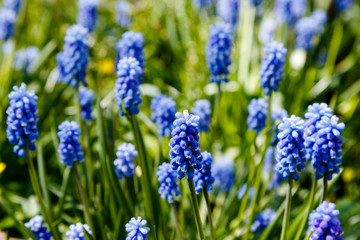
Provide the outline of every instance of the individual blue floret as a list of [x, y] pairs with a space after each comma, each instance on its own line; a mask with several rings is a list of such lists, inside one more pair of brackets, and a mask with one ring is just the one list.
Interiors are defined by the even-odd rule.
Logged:
[[90, 31], [89, 32], [93, 31], [95, 27], [96, 23], [97, 13], [97, 9], [99, 4], [99, 0], [79, 0], [78, 2], [78, 6], [77, 23], [86, 28]]
[[306, 0], [275, 0], [274, 7], [274, 14], [277, 18], [280, 23], [286, 23], [290, 25], [293, 25], [296, 21], [298, 19], [303, 16], [306, 12], [307, 2]]
[[177, 181], [178, 181], [177, 177], [177, 173], [173, 170], [170, 163], [163, 162], [158, 168], [157, 174], [160, 185], [158, 191], [162, 199], [166, 199], [170, 204], [174, 201], [175, 197], [180, 195], [181, 193], [178, 187]]
[[191, 110], [194, 114], [199, 116], [200, 117], [199, 124], [199, 131], [202, 132], [207, 132], [210, 130], [211, 120], [211, 106], [210, 102], [206, 99], [200, 99], [194, 102], [194, 106]]
[[248, 108], [248, 110], [249, 114], [247, 118], [247, 122], [249, 130], [256, 130], [256, 134], [260, 133], [262, 129], [266, 126], [267, 115], [268, 111], [268, 103], [262, 98], [258, 98], [260, 99], [252, 99], [250, 103], [247, 108]]
[[115, 7], [116, 13], [116, 22], [120, 27], [127, 28], [130, 26], [131, 22], [131, 18], [130, 13], [131, 5], [129, 2], [125, 1], [121, 1], [117, 2]]
[[0, 8], [0, 40], [5, 41], [6, 41], [11, 38], [14, 34], [15, 32], [16, 12], [11, 9], [7, 8]]
[[274, 210], [270, 209], [265, 209], [256, 216], [252, 225], [251, 226], [251, 230], [253, 233], [257, 233], [260, 232], [266, 228], [271, 222], [275, 220], [276, 216], [276, 212]]
[[168, 97], [162, 94], [159, 94], [152, 99], [150, 108], [152, 109], [151, 120], [156, 123], [158, 129], [158, 133], [159, 137], [170, 136], [171, 132], [173, 128], [173, 122], [175, 119], [175, 114], [177, 110], [176, 103], [171, 97]]
[[134, 158], [138, 155], [138, 153], [133, 144], [129, 143], [122, 143], [118, 148], [118, 150], [116, 154], [117, 157], [114, 162], [116, 175], [117, 175], [118, 179], [120, 179], [124, 177], [132, 177], [134, 176], [135, 168]]
[[125, 228], [128, 233], [126, 240], [147, 240], [147, 235], [150, 230], [150, 228], [145, 226], [147, 223], [148, 222], [140, 217], [137, 218], [137, 219], [133, 217], [125, 226]]
[[230, 190], [234, 183], [235, 179], [235, 175], [234, 162], [231, 160], [227, 158], [221, 158], [213, 162], [212, 167], [212, 176], [213, 176], [215, 180], [214, 185], [215, 186], [219, 188], [223, 191], [226, 192], [230, 191]]
[[125, 57], [134, 57], [139, 63], [142, 68], [144, 68], [144, 62], [145, 58], [144, 51], [144, 43], [145, 41], [142, 33], [138, 33], [133, 31], [128, 31], [122, 34], [122, 38], [117, 42], [116, 47], [117, 55], [117, 59], [121, 59]]
[[51, 233], [47, 232], [47, 227], [44, 226], [43, 217], [39, 215], [37, 215], [32, 218], [31, 218], [29, 222], [24, 223], [25, 227], [26, 227], [31, 230], [31, 231], [38, 240], [50, 240], [52, 236]]
[[65, 235], [68, 237], [68, 240], [86, 240], [87, 238], [85, 237], [84, 230], [85, 229], [88, 234], [91, 235], [92, 235], [92, 231], [91, 231], [89, 226], [87, 224], [83, 224], [79, 222], [78, 223], [70, 225], [69, 229], [66, 233]]
[[81, 119], [83, 120], [87, 120], [92, 121], [93, 119], [92, 114], [91, 116], [92, 111], [91, 106], [93, 103], [95, 99], [94, 96], [94, 91], [83, 86], [80, 86], [79, 89], [79, 94], [81, 109]]
[[196, 194], [200, 194], [204, 187], [206, 186], [206, 190], [208, 191], [212, 191], [213, 189], [212, 184], [213, 184], [215, 180], [211, 173], [212, 157], [211, 153], [204, 151], [202, 154], [203, 160], [202, 165], [202, 169], [198, 171], [196, 171], [194, 178], [195, 188]]
[[220, 18], [225, 22], [231, 25], [231, 27], [233, 30], [238, 23], [238, 21], [240, 4], [240, 0], [218, 0], [216, 12], [218, 17]]

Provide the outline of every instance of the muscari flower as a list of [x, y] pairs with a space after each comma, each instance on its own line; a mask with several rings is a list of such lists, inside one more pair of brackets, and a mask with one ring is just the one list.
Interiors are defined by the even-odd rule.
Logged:
[[117, 69], [117, 78], [114, 91], [115, 91], [114, 97], [120, 110], [119, 112], [119, 116], [125, 116], [124, 107], [128, 113], [135, 114], [139, 113], [139, 106], [142, 102], [141, 96], [141, 92], [139, 88], [140, 81], [140, 77], [144, 73], [139, 63], [135, 58], [131, 57], [125, 57], [118, 62]]
[[338, 217], [340, 213], [336, 208], [336, 205], [333, 203], [328, 203], [327, 201], [323, 201], [315, 210], [313, 210], [309, 217], [308, 223], [311, 228], [312, 232], [311, 237], [310, 235], [310, 240], [342, 240], [343, 228], [341, 227], [341, 223]]
[[203, 158], [202, 166], [202, 170], [196, 171], [194, 178], [195, 188], [196, 194], [200, 194], [206, 183], [206, 190], [208, 191], [212, 191], [213, 189], [212, 184], [213, 184], [215, 180], [211, 173], [212, 157], [211, 153], [205, 151], [201, 153]]
[[219, 0], [217, 4], [217, 10], [216, 8], [217, 14], [217, 16], [223, 20], [225, 22], [230, 24], [232, 28], [235, 28], [238, 22], [239, 9], [240, 5], [240, 1], [238, 0]]
[[50, 240], [52, 236], [51, 233], [47, 232], [47, 227], [44, 226], [43, 217], [39, 215], [37, 215], [32, 218], [31, 218], [29, 222], [24, 223], [25, 227], [26, 227], [31, 230], [31, 231], [38, 240]]
[[276, 162], [275, 170], [281, 174], [285, 179], [289, 178], [291, 175], [296, 182], [299, 178], [299, 172], [305, 169], [305, 157], [306, 153], [304, 145], [304, 121], [300, 118], [294, 115], [289, 118], [284, 118], [278, 127], [279, 131], [278, 136], [279, 141], [277, 145]]
[[15, 29], [16, 16], [16, 12], [8, 8], [0, 8], [0, 40], [5, 41], [6, 41], [14, 35]]
[[75, 162], [82, 162], [84, 158], [83, 155], [83, 151], [79, 141], [79, 138], [81, 134], [80, 127], [78, 123], [74, 121], [63, 121], [59, 126], [59, 131], [57, 134], [60, 141], [58, 147], [58, 152], [60, 156], [60, 161], [66, 164], [67, 167], [72, 167]]
[[91, 105], [94, 101], [95, 100], [94, 95], [94, 91], [83, 86], [80, 86], [79, 89], [79, 94], [81, 109], [81, 119], [85, 120], [89, 120], [92, 121], [93, 119], [93, 117], [91, 115], [92, 112]]
[[296, 21], [298, 19], [303, 16], [306, 12], [306, 9], [307, 5], [306, 0], [275, 0], [274, 7], [274, 14], [277, 18], [280, 23], [286, 23], [290, 25], [293, 25]]
[[79, 222], [78, 223], [70, 225], [69, 229], [66, 233], [66, 237], [67, 236], [69, 240], [86, 240], [84, 232], [84, 228], [88, 234], [91, 235], [92, 233], [89, 226], [87, 224], [83, 224]]
[[144, 41], [145, 41], [142, 33], [138, 33], [133, 31], [128, 31], [122, 34], [122, 38], [118, 41], [116, 45], [116, 49], [118, 57], [116, 58], [121, 59], [125, 57], [134, 57], [139, 63], [142, 68], [144, 68], [144, 62], [145, 58], [144, 51]]
[[127, 28], [131, 23], [130, 11], [131, 5], [129, 2], [125, 1], [121, 1], [117, 2], [115, 7], [116, 11], [116, 22], [120, 27]]
[[3, 0], [3, 4], [5, 8], [11, 9], [17, 13], [18, 13], [19, 10], [22, 2], [22, 0]]
[[173, 122], [175, 119], [175, 114], [177, 110], [176, 103], [171, 97], [168, 97], [162, 94], [159, 94], [152, 99], [150, 108], [151, 108], [153, 112], [150, 117], [152, 121], [156, 123], [158, 129], [158, 133], [159, 137], [170, 136], [173, 126]]
[[231, 63], [231, 51], [233, 38], [230, 25], [219, 21], [216, 25], [210, 25], [209, 30], [210, 28], [210, 33], [208, 42], [206, 46], [206, 60], [208, 68], [210, 71], [210, 79], [209, 77], [210, 82], [215, 82], [219, 84], [223, 81], [228, 83], [228, 76], [229, 72], [228, 68]]
[[191, 110], [194, 114], [199, 116], [200, 117], [199, 124], [199, 131], [202, 132], [208, 132], [210, 128], [211, 120], [211, 106], [210, 102], [206, 99], [200, 99], [196, 101], [195, 100], [193, 108]]
[[283, 79], [285, 59], [286, 53], [287, 55], [287, 50], [282, 43], [274, 41], [267, 44], [263, 50], [265, 54], [261, 62], [259, 76], [261, 81], [259, 86], [264, 89], [264, 94], [269, 95], [273, 91], [277, 91], [279, 86]]
[[277, 22], [273, 19], [269, 18], [265, 18], [261, 23], [261, 24], [258, 36], [259, 41], [264, 44], [268, 42], [269, 42], [273, 41], [274, 37], [274, 34], [277, 27]]
[[10, 143], [14, 144], [13, 151], [16, 154], [20, 157], [25, 157], [25, 148], [28, 144], [29, 149], [33, 151], [36, 149], [35, 142], [39, 137], [37, 125], [38, 117], [37, 101], [38, 97], [35, 95], [35, 91], [31, 90], [26, 90], [26, 84], [22, 83], [20, 87], [14, 86], [13, 91], [8, 94], [8, 97], [10, 101], [10, 106], [6, 109], [7, 116], [8, 114], [6, 121], [7, 125], [6, 134], [8, 139]]
[[88, 30], [80, 25], [72, 25], [67, 31], [64, 39], [65, 43], [63, 47], [63, 52], [58, 53], [57, 57], [57, 63], [60, 71], [59, 76], [59, 81], [70, 85], [74, 88], [76, 88], [80, 85], [80, 81], [84, 86], [88, 86], [85, 80], [86, 75], [86, 71], [88, 63], [89, 53], [89, 48], [88, 43], [89, 39]]
[[222, 158], [217, 160], [213, 162], [212, 167], [212, 176], [213, 176], [215, 180], [214, 185], [222, 190], [222, 191], [227, 192], [230, 190], [234, 183], [235, 179], [234, 162], [231, 160], [226, 158]]
[[133, 217], [125, 226], [126, 230], [128, 233], [126, 240], [140, 240], [142, 239], [147, 240], [147, 235], [150, 230], [150, 228], [145, 226], [147, 223], [148, 222], [140, 217], [137, 218], [137, 219]]
[[77, 23], [86, 28], [90, 31], [89, 32], [93, 31], [95, 27], [96, 23], [97, 13], [97, 9], [99, 4], [99, 0], [79, 0], [78, 3], [78, 8], [79, 8], [77, 16]]
[[161, 196], [162, 199], [166, 199], [169, 203], [173, 202], [175, 197], [180, 195], [181, 193], [178, 187], [177, 180], [177, 174], [172, 168], [170, 163], [163, 162], [158, 168], [157, 174], [160, 185], [158, 191]]
[[341, 12], [342, 11], [344, 11], [348, 9], [353, 6], [354, 0], [335, 0], [334, 3], [335, 1], [335, 6], [337, 10]]
[[192, 180], [194, 176], [194, 170], [200, 170], [202, 167], [201, 163], [203, 159], [200, 151], [199, 136], [198, 123], [199, 125], [199, 116], [195, 115], [189, 114], [188, 110], [184, 110], [183, 113], [177, 112], [175, 115], [177, 119], [173, 122], [174, 128], [172, 131], [172, 137], [169, 142], [169, 145], [171, 148], [169, 152], [172, 168], [177, 171], [177, 176], [180, 180], [185, 176], [185, 172], [188, 179]]
[[138, 154], [137, 150], [136, 150], [134, 145], [130, 143], [122, 143], [118, 148], [118, 150], [116, 154], [117, 158], [114, 162], [115, 167], [115, 171], [117, 175], [118, 179], [120, 179], [124, 177], [132, 177], [134, 176], [135, 168], [134, 159]]
[[36, 61], [40, 53], [40, 52], [38, 48], [34, 46], [30, 46], [30, 47], [16, 51], [15, 56], [15, 58], [13, 66], [14, 70], [23, 70], [26, 72], [28, 72], [30, 64]]
[[250, 103], [247, 108], [248, 108], [249, 116], [248, 114], [247, 120], [248, 128], [251, 130], [256, 130], [257, 135], [266, 125], [267, 116], [268, 110], [268, 103], [262, 98], [258, 98], [260, 99], [252, 99]]
[[251, 226], [251, 231], [255, 233], [261, 232], [263, 230], [276, 218], [276, 213], [274, 210], [270, 209], [265, 209], [256, 216], [252, 225]]

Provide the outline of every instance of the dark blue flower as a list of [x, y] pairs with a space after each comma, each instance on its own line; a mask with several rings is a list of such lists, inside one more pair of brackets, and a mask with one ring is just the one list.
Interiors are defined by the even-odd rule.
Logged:
[[98, 0], [79, 0], [78, 2], [78, 6], [77, 23], [84, 27], [85, 28], [87, 28], [90, 32], [94, 30], [96, 23], [97, 13], [97, 9], [99, 4]]
[[260, 79], [260, 87], [264, 89], [264, 94], [269, 95], [271, 91], [277, 91], [279, 86], [283, 79], [284, 70], [284, 66], [286, 58], [285, 57], [287, 53], [287, 50], [282, 43], [274, 41], [267, 44], [263, 50], [265, 54], [261, 62], [259, 75]]
[[181, 179], [186, 175], [189, 180], [193, 179], [194, 175], [194, 170], [199, 170], [203, 167], [201, 164], [203, 159], [200, 151], [199, 136], [198, 123], [199, 125], [199, 116], [195, 115], [189, 114], [188, 110], [184, 110], [183, 115], [178, 111], [175, 115], [177, 119], [173, 122], [174, 128], [172, 131], [172, 137], [169, 142], [169, 145], [171, 148], [169, 152], [172, 168], [177, 171], [177, 177]]
[[16, 12], [8, 8], [0, 8], [0, 40], [1, 40], [5, 41], [12, 37], [15, 31], [16, 13]]
[[80, 86], [79, 89], [79, 94], [81, 109], [81, 119], [85, 120], [89, 120], [92, 121], [93, 119], [93, 117], [91, 115], [92, 111], [91, 106], [95, 99], [94, 96], [94, 91], [83, 86]]
[[136, 59], [132, 57], [124, 58], [120, 60], [117, 66], [117, 78], [114, 91], [115, 91], [114, 97], [120, 110], [119, 113], [120, 116], [125, 116], [124, 108], [128, 113], [135, 114], [139, 113], [139, 106], [142, 102], [141, 96], [141, 92], [139, 88], [140, 81], [140, 77], [143, 73], [143, 70]]
[[86, 75], [86, 71], [88, 63], [89, 53], [89, 48], [88, 43], [89, 37], [87, 29], [80, 25], [72, 25], [67, 31], [64, 39], [65, 43], [63, 47], [63, 51], [57, 55], [57, 64], [60, 70], [59, 77], [59, 81], [71, 85], [73, 88], [77, 88], [81, 82], [83, 85], [87, 86], [85, 79]]
[[267, 116], [268, 110], [268, 103], [262, 98], [258, 98], [260, 99], [252, 99], [250, 103], [247, 108], [248, 108], [249, 116], [248, 114], [247, 120], [248, 128], [251, 130], [256, 130], [257, 135], [266, 125]]
[[238, 21], [239, 14], [240, 0], [219, 0], [217, 4], [217, 10], [216, 8], [217, 14], [217, 16], [223, 20], [225, 22], [230, 24], [232, 29], [237, 25]]
[[158, 168], [157, 174], [160, 185], [158, 191], [161, 196], [162, 199], [166, 199], [169, 203], [173, 202], [175, 197], [180, 195], [181, 193], [178, 187], [177, 180], [177, 174], [172, 168], [170, 163], [163, 162]]
[[194, 114], [199, 116], [200, 117], [199, 124], [199, 130], [200, 132], [204, 131], [205, 132], [209, 131], [211, 122], [211, 106], [210, 102], [206, 99], [200, 99], [194, 102], [194, 106], [191, 110]]
[[140, 217], [137, 218], [137, 219], [133, 217], [125, 226], [126, 230], [128, 233], [126, 240], [139, 240], [144, 239], [142, 240], [147, 240], [147, 235], [150, 230], [150, 228], [145, 226], [147, 223], [148, 222]]
[[31, 231], [38, 240], [50, 240], [52, 236], [51, 233], [47, 232], [47, 227], [44, 226], [43, 217], [39, 215], [37, 215], [32, 218], [31, 218], [29, 222], [24, 223], [25, 227], [26, 227], [31, 230]]
[[210, 28], [210, 33], [208, 42], [206, 46], [206, 59], [208, 68], [210, 71], [210, 82], [215, 82], [219, 84], [222, 82], [220, 81], [228, 82], [228, 77], [229, 72], [228, 68], [231, 63], [231, 51], [233, 38], [230, 25], [223, 23], [219, 22], [215, 25], [210, 25], [209, 30]]
[[121, 1], [117, 2], [115, 7], [116, 11], [116, 23], [121, 27], [126, 28], [130, 26], [131, 22], [131, 18], [130, 13], [131, 5], [129, 2], [125, 1]]
[[84, 228], [88, 234], [91, 235], [92, 235], [92, 231], [91, 231], [89, 226], [87, 224], [83, 224], [79, 222], [78, 223], [70, 225], [69, 229], [66, 233], [66, 235], [68, 238], [68, 240], [86, 240], [84, 232]]
[[67, 168], [73, 166], [74, 162], [82, 162], [84, 158], [83, 155], [83, 151], [79, 141], [79, 137], [81, 134], [80, 127], [78, 123], [74, 121], [65, 121], [59, 125], [59, 131], [57, 134], [60, 140], [58, 147], [58, 152], [60, 156], [60, 161], [66, 164]]
[[117, 157], [114, 162], [115, 167], [115, 171], [119, 179], [123, 178], [124, 176], [127, 177], [132, 177], [134, 176], [135, 168], [134, 159], [138, 154], [137, 150], [136, 150], [134, 145], [130, 143], [122, 143], [118, 148], [118, 150], [116, 154]]
[[235, 179], [235, 175], [234, 162], [231, 160], [227, 158], [221, 158], [213, 162], [212, 167], [212, 176], [213, 176], [215, 180], [214, 184], [215, 186], [220, 188], [221, 191], [227, 192], [230, 190], [234, 183]]
[[303, 16], [306, 12], [307, 3], [306, 0], [275, 0], [274, 7], [274, 14], [277, 18], [280, 23], [286, 23], [290, 25], [293, 25], [296, 21], [298, 19]]
[[152, 121], [156, 123], [158, 129], [158, 133], [159, 137], [170, 136], [171, 132], [173, 128], [173, 122], [175, 119], [175, 114], [177, 110], [176, 103], [171, 97], [168, 97], [162, 94], [159, 94], [152, 99], [150, 108], [151, 108], [153, 112], [150, 117]]
[[14, 144], [13, 151], [16, 154], [20, 157], [25, 157], [25, 148], [28, 143], [29, 150], [36, 150], [35, 141], [39, 138], [37, 125], [38, 117], [37, 101], [38, 97], [35, 95], [35, 91], [31, 90], [26, 91], [26, 84], [22, 83], [20, 87], [14, 86], [13, 91], [9, 93], [8, 97], [10, 101], [10, 105], [7, 109], [6, 112], [8, 116], [6, 121], [7, 125], [6, 134], [8, 139], [10, 143]]
[[17, 14], [19, 10], [22, 3], [22, 0], [3, 0], [3, 5], [4, 7], [12, 10], [16, 12]]
[[261, 24], [258, 36], [260, 42], [264, 44], [271, 42], [274, 40], [274, 34], [278, 24], [277, 23], [274, 19], [269, 18], [265, 18], [261, 23]]
[[277, 145], [276, 165], [275, 169], [286, 179], [292, 174], [293, 179], [296, 181], [300, 178], [298, 173], [305, 169], [305, 157], [306, 153], [304, 145], [304, 121], [300, 118], [294, 115], [289, 118], [284, 118], [278, 127], [279, 131], [278, 136], [279, 141]]
[[342, 11], [344, 11], [348, 9], [353, 6], [354, 0], [335, 0], [335, 6], [337, 10], [341, 12]]
[[14, 70], [23, 70], [28, 73], [29, 67], [34, 61], [36, 61], [38, 57], [40, 52], [38, 48], [34, 46], [30, 46], [30, 47], [16, 51], [15, 56], [15, 58], [13, 66]]
[[324, 201], [310, 214], [308, 223], [311, 228], [312, 232], [311, 237], [310, 235], [310, 240], [342, 240], [343, 228], [341, 227], [341, 223], [338, 217], [340, 213], [336, 208], [336, 205], [333, 203], [329, 203], [326, 201]]
[[119, 59], [121, 59], [125, 57], [134, 57], [139, 63], [142, 68], [144, 68], [144, 62], [145, 58], [144, 51], [144, 41], [145, 41], [142, 33], [137, 33], [133, 31], [128, 31], [122, 34], [122, 38], [118, 41], [116, 45], [117, 57]]
[[212, 157], [212, 156], [209, 152], [205, 151], [202, 154], [203, 160], [202, 165], [202, 169], [198, 171], [197, 170], [194, 177], [195, 189], [195, 190], [197, 194], [201, 193], [201, 192], [205, 185], [206, 183], [206, 190], [208, 191], [212, 191], [213, 189], [212, 184], [213, 184], [215, 180], [211, 173]]
[[251, 226], [251, 231], [255, 233], [261, 232], [263, 230], [276, 218], [276, 213], [274, 210], [270, 209], [265, 209], [256, 216], [252, 225]]

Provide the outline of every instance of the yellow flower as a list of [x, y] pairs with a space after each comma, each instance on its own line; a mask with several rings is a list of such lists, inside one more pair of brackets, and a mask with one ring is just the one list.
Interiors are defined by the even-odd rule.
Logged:
[[1, 162], [0, 163], [0, 174], [3, 172], [6, 167], [6, 164]]
[[111, 75], [114, 71], [114, 61], [110, 59], [105, 59], [99, 63], [99, 71], [106, 75]]
[[350, 182], [356, 177], [356, 173], [354, 169], [350, 168], [345, 168], [343, 172], [342, 177], [345, 183], [346, 182]]

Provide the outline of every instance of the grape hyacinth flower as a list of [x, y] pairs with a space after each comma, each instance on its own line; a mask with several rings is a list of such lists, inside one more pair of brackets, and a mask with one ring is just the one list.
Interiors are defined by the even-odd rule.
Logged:
[[227, 192], [230, 190], [234, 183], [235, 179], [234, 162], [231, 160], [227, 158], [223, 158], [217, 160], [213, 162], [212, 167], [212, 175], [215, 179], [214, 184], [215, 186], [220, 188], [221, 191]]
[[220, 18], [225, 22], [230, 24], [232, 29], [234, 29], [238, 22], [238, 16], [240, 4], [240, 1], [238, 0], [219, 0], [217, 3], [217, 10], [216, 8], [217, 16]]
[[11, 38], [14, 34], [15, 30], [16, 14], [16, 12], [8, 8], [0, 8], [0, 40], [5, 41], [6, 41]]
[[206, 190], [208, 191], [212, 191], [213, 189], [212, 184], [213, 184], [215, 180], [211, 173], [212, 157], [211, 153], [205, 151], [201, 153], [203, 158], [202, 166], [202, 170], [196, 171], [194, 178], [195, 188], [196, 194], [200, 194], [206, 183]]
[[147, 239], [147, 235], [150, 230], [150, 228], [145, 226], [147, 223], [148, 222], [140, 217], [137, 218], [137, 219], [133, 217], [125, 226], [126, 230], [128, 233], [128, 234], [125, 240], [138, 240], [142, 239], [146, 240]]
[[138, 33], [133, 31], [128, 31], [122, 34], [122, 38], [117, 42], [116, 46], [116, 50], [118, 55], [118, 59], [121, 59], [125, 57], [134, 57], [139, 63], [142, 68], [144, 68], [144, 62], [145, 58], [144, 51], [144, 43], [145, 41], [142, 33]]
[[92, 232], [87, 224], [83, 224], [79, 222], [78, 223], [70, 225], [69, 229], [66, 233], [66, 235], [68, 238], [68, 240], [86, 240], [86, 239], [83, 228], [90, 236], [92, 233]]
[[92, 111], [91, 106], [95, 99], [94, 96], [94, 91], [83, 86], [80, 86], [79, 89], [79, 94], [81, 109], [81, 119], [83, 120], [87, 120], [92, 121], [93, 119], [93, 117], [91, 115]]
[[306, 12], [307, 2], [306, 0], [275, 0], [274, 7], [274, 14], [277, 18], [280, 23], [286, 23], [290, 25], [293, 25], [296, 21], [298, 19], [303, 16]]
[[313, 150], [311, 162], [316, 172], [316, 178], [319, 179], [325, 176], [327, 180], [331, 180], [334, 173], [339, 173], [339, 166], [342, 161], [342, 145], [343, 139], [340, 137], [346, 124], [338, 122], [339, 118], [334, 115], [330, 118], [325, 116], [321, 118], [320, 122], [317, 123], [317, 133], [315, 138], [315, 142], [313, 146]]
[[202, 167], [201, 163], [203, 159], [200, 151], [199, 136], [198, 123], [199, 125], [199, 116], [195, 115], [189, 114], [188, 110], [184, 110], [183, 113], [177, 112], [175, 115], [177, 119], [173, 122], [174, 128], [172, 131], [172, 137], [169, 142], [169, 145], [171, 148], [169, 152], [169, 156], [171, 161], [172, 168], [177, 171], [177, 178], [182, 179], [186, 174], [188, 180], [192, 180], [194, 176], [194, 170], [200, 170]]
[[34, 142], [39, 138], [37, 125], [38, 117], [37, 101], [38, 97], [35, 95], [35, 91], [31, 90], [26, 90], [26, 83], [21, 83], [20, 87], [14, 86], [13, 91], [8, 94], [8, 97], [10, 101], [10, 104], [6, 111], [7, 115], [8, 115], [6, 121], [7, 125], [6, 134], [8, 139], [10, 143], [15, 145], [12, 151], [20, 157], [24, 157], [26, 152], [25, 151], [26, 146], [28, 146], [30, 150], [35, 151], [36, 147]]
[[274, 34], [277, 27], [277, 22], [273, 19], [269, 18], [265, 18], [261, 23], [260, 29], [259, 31], [258, 38], [261, 43], [265, 44], [274, 40]]
[[118, 150], [116, 154], [117, 158], [114, 162], [116, 175], [117, 175], [118, 179], [120, 179], [124, 177], [132, 177], [134, 176], [135, 168], [134, 159], [138, 154], [138, 153], [133, 144], [125, 142], [118, 147]]
[[340, 213], [336, 208], [336, 205], [333, 203], [329, 203], [326, 201], [324, 201], [310, 214], [308, 223], [311, 228], [312, 232], [311, 237], [310, 235], [310, 240], [324, 240], [322, 239], [331, 240], [342, 240], [341, 236], [343, 233], [343, 228], [341, 227], [341, 223], [338, 217]]
[[158, 136], [162, 137], [166, 136], [170, 136], [171, 132], [173, 128], [173, 122], [175, 119], [175, 114], [177, 110], [176, 103], [171, 97], [168, 97], [162, 94], [159, 94], [152, 99], [150, 108], [151, 108], [153, 112], [150, 117], [152, 121], [156, 123], [158, 130]]
[[58, 147], [58, 152], [60, 156], [60, 161], [66, 164], [67, 167], [72, 167], [75, 162], [82, 162], [84, 158], [83, 155], [83, 151], [79, 141], [79, 138], [81, 134], [80, 127], [78, 123], [74, 121], [63, 121], [59, 126], [59, 131], [57, 134], [60, 141]]
[[57, 63], [60, 71], [59, 76], [59, 81], [70, 85], [74, 88], [76, 88], [80, 85], [80, 81], [84, 86], [87, 86], [87, 82], [85, 81], [87, 65], [88, 65], [89, 52], [89, 48], [88, 43], [89, 39], [88, 30], [80, 25], [72, 25], [67, 31], [64, 39], [65, 43], [63, 47], [63, 52], [58, 53], [57, 58]]
[[181, 193], [178, 187], [177, 180], [177, 174], [172, 168], [170, 163], [163, 162], [158, 168], [157, 174], [160, 185], [158, 191], [161, 196], [162, 199], [166, 199], [170, 204], [174, 201], [175, 197], [180, 195]]
[[338, 11], [341, 12], [346, 10], [353, 6], [354, 0], [335, 0], [334, 3], [335, 1], [335, 6]]
[[299, 178], [299, 172], [305, 169], [305, 157], [304, 136], [304, 121], [300, 118], [294, 115], [289, 118], [284, 118], [278, 127], [279, 131], [278, 136], [279, 141], [277, 145], [276, 162], [275, 170], [280, 173], [285, 179], [289, 178], [291, 175], [296, 182]]
[[78, 2], [78, 6], [77, 23], [85, 28], [87, 28], [89, 32], [93, 31], [95, 27], [96, 23], [97, 13], [97, 9], [99, 4], [99, 0], [79, 0]]
[[125, 116], [124, 107], [129, 114], [135, 114], [139, 113], [139, 106], [142, 102], [141, 96], [141, 92], [139, 88], [140, 81], [140, 77], [143, 73], [143, 71], [137, 60], [132, 57], [124, 58], [120, 60], [117, 66], [117, 78], [114, 91], [115, 91], [114, 97], [120, 110], [119, 112], [119, 116]]
[[228, 68], [231, 63], [231, 51], [233, 38], [230, 25], [225, 23], [218, 22], [216, 25], [210, 25], [209, 30], [210, 28], [210, 34], [208, 42], [206, 46], [206, 60], [208, 68], [210, 71], [210, 79], [209, 77], [210, 82], [215, 82], [219, 84], [223, 81], [228, 83], [228, 76], [229, 72]]
[[248, 114], [247, 120], [248, 128], [251, 130], [256, 130], [256, 134], [260, 133], [262, 129], [266, 126], [267, 115], [268, 111], [268, 103], [262, 98], [258, 98], [260, 99], [252, 99], [250, 103], [247, 108], [248, 108], [249, 116]]
[[14, 70], [23, 70], [26, 72], [30, 71], [29, 70], [29, 66], [35, 61], [36, 61], [40, 53], [39, 49], [38, 48], [34, 46], [30, 46], [30, 47], [16, 51], [15, 56], [15, 58], [13, 66]]
[[38, 240], [50, 240], [52, 236], [51, 233], [47, 232], [47, 226], [46, 228], [43, 224], [43, 217], [39, 215], [37, 215], [32, 218], [31, 218], [29, 222], [24, 223], [25, 227], [26, 227], [31, 230], [31, 231]]
[[253, 233], [257, 233], [260, 232], [266, 228], [276, 217], [276, 213], [274, 210], [270, 209], [265, 209], [256, 216], [254, 221], [252, 225], [251, 226], [251, 230]]
[[130, 14], [131, 5], [129, 2], [125, 1], [121, 1], [117, 2], [115, 7], [116, 13], [116, 23], [121, 27], [125, 28], [129, 27], [131, 23], [131, 19]]
[[191, 110], [194, 114], [199, 116], [200, 117], [199, 124], [199, 131], [202, 132], [208, 132], [210, 128], [211, 120], [211, 106], [210, 102], [206, 99], [200, 99], [194, 102], [194, 106]]
[[261, 62], [259, 76], [261, 81], [259, 86], [264, 89], [264, 94], [269, 95], [273, 91], [277, 91], [279, 86], [283, 79], [284, 70], [284, 66], [286, 58], [285, 57], [287, 53], [287, 50], [282, 43], [274, 41], [267, 44], [263, 50], [265, 54]]
[[3, 0], [3, 5], [4, 7], [12, 10], [17, 13], [18, 13], [19, 10], [22, 3], [22, 0]]

